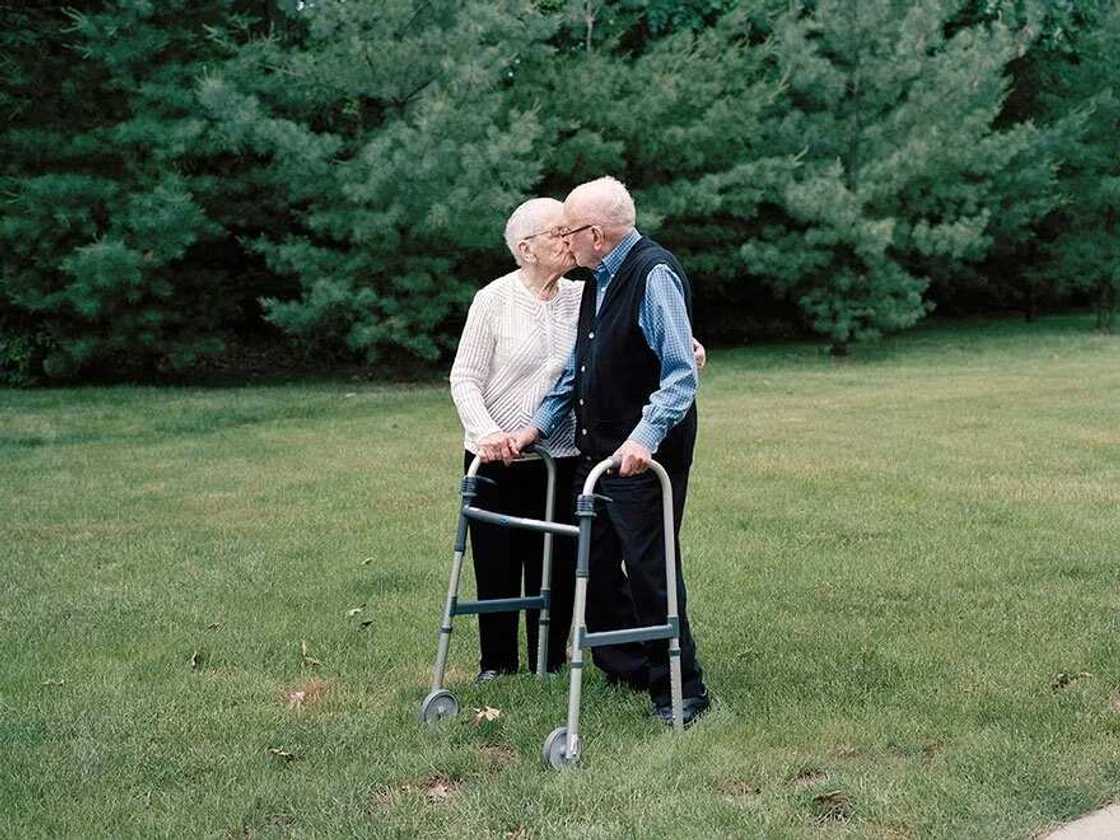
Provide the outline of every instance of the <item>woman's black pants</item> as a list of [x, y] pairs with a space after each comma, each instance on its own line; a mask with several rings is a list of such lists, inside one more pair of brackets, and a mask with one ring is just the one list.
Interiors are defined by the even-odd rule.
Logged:
[[[479, 599], [513, 598], [521, 596], [523, 578], [525, 597], [531, 597], [540, 594], [543, 553], [543, 533], [471, 521], [469, 526], [473, 561]], [[480, 507], [513, 516], [544, 519], [547, 485], [547, 470], [543, 461], [517, 462], [507, 467], [501, 462], [482, 464], [478, 474], [496, 482], [496, 487], [481, 482], [480, 496], [474, 502]], [[550, 623], [547, 669], [552, 672], [563, 666], [573, 607], [576, 540], [570, 537], [553, 536]], [[509, 674], [519, 669], [518, 639], [519, 612], [479, 614], [480, 669]], [[574, 525], [574, 497], [572, 489], [576, 457], [555, 459], [557, 470], [555, 487], [554, 520]], [[530, 670], [536, 671], [539, 611], [526, 611], [527, 662]], [[475, 456], [467, 451], [464, 460], [464, 472]]]

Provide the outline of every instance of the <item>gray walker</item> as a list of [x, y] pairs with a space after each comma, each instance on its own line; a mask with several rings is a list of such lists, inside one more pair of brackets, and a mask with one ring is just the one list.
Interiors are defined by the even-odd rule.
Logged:
[[[567, 725], [556, 728], [544, 741], [541, 758], [546, 766], [560, 769], [578, 764], [581, 752], [579, 726], [584, 650], [599, 646], [662, 639], [669, 639], [671, 697], [674, 731], [683, 731], [683, 711], [673, 519], [672, 490], [667, 473], [659, 463], [651, 462], [650, 468], [658, 475], [662, 490], [665, 543], [667, 598], [667, 622], [662, 625], [589, 633], [585, 621], [592, 521], [596, 514], [596, 500], [611, 501], [593, 491], [602, 474], [619, 467], [619, 460], [613, 457], [596, 464], [585, 481], [575, 509], [579, 526], [553, 522], [556, 465], [544, 450], [536, 446], [529, 458], [540, 458], [547, 466], [548, 480], [545, 520], [540, 520], [502, 515], [474, 506], [480, 482], [493, 483], [477, 474], [482, 460], [476, 455], [461, 484], [461, 505], [448, 592], [439, 633], [431, 690], [420, 706], [420, 718], [429, 725], [457, 714], [460, 706], [454, 695], [443, 687], [453, 617], [459, 615], [540, 609], [537, 667], [537, 677], [545, 677], [549, 623], [552, 535], [578, 538], [576, 580], [572, 625], [575, 634], [570, 667], [570, 682]], [[544, 532], [541, 596], [474, 601], [458, 601], [458, 590], [466, 544], [468, 519], [507, 526]]]
[[[578, 527], [553, 522], [556, 475], [556, 466], [550, 455], [541, 448], [533, 447], [531, 453], [518, 460], [543, 460], [548, 474], [545, 521], [504, 515], [482, 509], [474, 505], [481, 483], [494, 484], [493, 480], [476, 475], [482, 463], [479, 455], [474, 458], [461, 482], [461, 506], [456, 535], [450, 579], [439, 636], [431, 690], [420, 706], [420, 719], [431, 724], [457, 714], [460, 706], [453, 694], [443, 687], [453, 616], [534, 610], [540, 610], [537, 661], [537, 677], [545, 677], [550, 620], [552, 540], [555, 533], [571, 537], [579, 535]], [[470, 601], [459, 601], [458, 595], [463, 559], [466, 551], [468, 523], [471, 519], [503, 526], [524, 528], [544, 532], [540, 596]]]
[[662, 639], [669, 639], [670, 687], [674, 731], [683, 732], [683, 710], [676, 575], [672, 489], [667, 472], [655, 461], [649, 465], [661, 482], [665, 544], [667, 599], [667, 624], [593, 633], [588, 633], [585, 620], [592, 521], [595, 515], [595, 499], [611, 500], [592, 491], [603, 473], [620, 466], [620, 460], [613, 457], [599, 462], [588, 475], [577, 501], [576, 514], [579, 520], [579, 535], [573, 620], [575, 635], [572, 654], [567, 725], [556, 728], [545, 740], [541, 757], [545, 765], [558, 769], [578, 764], [581, 752], [579, 726], [584, 650], [599, 646]]

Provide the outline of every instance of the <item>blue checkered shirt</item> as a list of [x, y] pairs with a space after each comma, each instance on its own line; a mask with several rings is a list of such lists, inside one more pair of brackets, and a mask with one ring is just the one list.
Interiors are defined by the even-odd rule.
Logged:
[[[628, 437], [655, 452], [667, 434], [685, 415], [695, 399], [698, 379], [692, 347], [692, 334], [681, 280], [666, 264], [658, 264], [648, 274], [644, 296], [639, 309], [639, 326], [649, 346], [661, 362], [660, 385], [642, 409], [642, 418]], [[575, 353], [574, 348], [563, 372], [534, 415], [533, 423], [546, 437], [572, 409], [575, 372]], [[602, 304], [606, 291], [628, 253], [642, 236], [634, 229], [605, 257], [593, 274], [597, 286], [596, 313]]]

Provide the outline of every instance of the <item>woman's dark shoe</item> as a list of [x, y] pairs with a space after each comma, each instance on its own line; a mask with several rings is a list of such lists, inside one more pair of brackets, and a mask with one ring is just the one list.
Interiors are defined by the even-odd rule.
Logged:
[[[683, 724], [686, 729], [708, 710], [711, 704], [709, 695], [706, 688], [702, 694], [683, 698], [682, 709]], [[653, 709], [652, 715], [665, 724], [671, 726], [673, 722], [672, 708], [671, 703], [660, 705], [656, 705]]]
[[474, 681], [475, 685], [481, 685], [496, 680], [501, 675], [499, 671], [487, 669], [479, 672]]

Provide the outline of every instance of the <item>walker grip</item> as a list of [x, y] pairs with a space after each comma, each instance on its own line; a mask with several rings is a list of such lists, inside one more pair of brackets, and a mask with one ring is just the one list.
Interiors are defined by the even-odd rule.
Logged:
[[462, 479], [460, 492], [463, 497], [472, 497], [478, 494], [480, 487], [480, 483], [485, 483], [495, 487], [497, 486], [497, 482], [485, 476], [473, 475], [467, 475]]
[[595, 510], [596, 501], [601, 501], [606, 504], [613, 503], [613, 499], [605, 495], [594, 493], [582, 494], [577, 498], [576, 512], [577, 516], [596, 516]]

